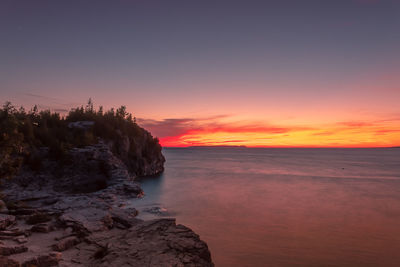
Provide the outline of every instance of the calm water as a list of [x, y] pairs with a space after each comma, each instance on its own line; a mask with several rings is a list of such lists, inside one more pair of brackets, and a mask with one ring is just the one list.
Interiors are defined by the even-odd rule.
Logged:
[[[149, 207], [157, 206], [167, 209], [169, 215], [177, 218], [178, 222], [192, 228], [208, 243], [216, 266], [400, 266], [400, 149], [266, 149], [244, 148], [188, 148], [184, 149], [163, 149], [167, 160], [165, 173], [161, 177], [144, 179], [142, 183], [146, 196], [135, 203], [142, 210]], [[140, 215], [144, 218], [155, 216], [143, 211]]]

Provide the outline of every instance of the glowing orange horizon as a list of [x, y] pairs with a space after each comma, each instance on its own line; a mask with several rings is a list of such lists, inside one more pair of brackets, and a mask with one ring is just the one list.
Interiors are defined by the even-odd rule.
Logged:
[[167, 147], [211, 146], [235, 146], [258, 147], [354, 147], [391, 147], [400, 146], [400, 125], [398, 121], [393, 122], [375, 123], [360, 123], [356, 122], [340, 123], [329, 125], [321, 125], [310, 127], [287, 126], [289, 127], [260, 126], [236, 125], [238, 126], [229, 125], [214, 127], [209, 126], [189, 128], [178, 134], [171, 136], [160, 137], [160, 142], [162, 146]]

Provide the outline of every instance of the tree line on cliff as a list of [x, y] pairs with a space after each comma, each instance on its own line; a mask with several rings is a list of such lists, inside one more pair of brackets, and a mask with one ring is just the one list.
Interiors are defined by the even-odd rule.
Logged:
[[[47, 110], [38, 110], [37, 105], [27, 112], [23, 107], [18, 109], [7, 101], [0, 110], [0, 178], [11, 177], [17, 174], [24, 163], [33, 170], [41, 170], [41, 159], [37, 152], [42, 148], [48, 148], [48, 154], [50, 158], [61, 163], [68, 161], [68, 150], [74, 147], [82, 147], [95, 144], [101, 139], [116, 143], [121, 142], [122, 137], [127, 138], [129, 146], [127, 156], [133, 158], [141, 157], [141, 159], [150, 161], [153, 156], [161, 153], [161, 147], [157, 138], [153, 138], [149, 132], [139, 126], [132, 114], [128, 113], [125, 106], [104, 111], [102, 106], [96, 110], [90, 98], [87, 105], [71, 109], [66, 116]], [[85, 128], [71, 127], [71, 122], [86, 121], [93, 122], [93, 126]], [[115, 144], [113, 153], [120, 154], [119, 146]], [[137, 140], [141, 141], [139, 145]], [[140, 148], [138, 153], [138, 144]]]

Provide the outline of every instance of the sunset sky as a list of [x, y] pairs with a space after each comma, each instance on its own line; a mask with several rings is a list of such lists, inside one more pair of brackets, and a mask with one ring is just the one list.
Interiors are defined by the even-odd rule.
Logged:
[[163, 146], [219, 145], [236, 145], [276, 147], [355, 147], [400, 146], [400, 1], [382, 0], [344, 0], [214, 1], [195, 0], [175, 1], [136, 1], [132, 0], [108, 1], [37, 1], [2, 0], [0, 4], [0, 100], [30, 107], [35, 104], [65, 114], [70, 108], [84, 104], [90, 96], [97, 105], [108, 107], [124, 105], [138, 118], [138, 123], [160, 138]]

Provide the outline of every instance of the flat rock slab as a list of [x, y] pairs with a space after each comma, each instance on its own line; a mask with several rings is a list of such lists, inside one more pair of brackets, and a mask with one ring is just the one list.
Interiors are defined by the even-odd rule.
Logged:
[[82, 263], [74, 266], [98, 266], [100, 267], [117, 266], [121, 267], [126, 266], [191, 266], [208, 267], [214, 266], [211, 260], [211, 256], [206, 243], [200, 240], [198, 235], [194, 233], [191, 229], [181, 225], [176, 225], [175, 219], [159, 219], [139, 223], [127, 230], [121, 230], [98, 232], [93, 234], [89, 237], [90, 243], [82, 243], [77, 246], [78, 250], [70, 259], [71, 263]]
[[100, 209], [92, 208], [87, 208], [80, 210], [75, 210], [71, 212], [68, 212], [59, 217], [59, 221], [67, 226], [75, 229], [79, 229], [80, 231], [89, 233], [106, 230], [112, 226], [112, 221], [107, 217], [111, 217], [108, 211]]

